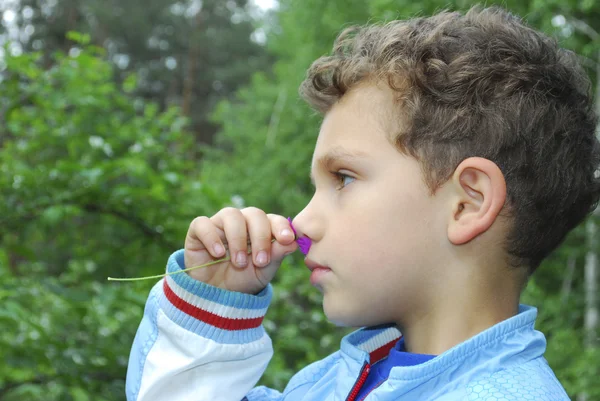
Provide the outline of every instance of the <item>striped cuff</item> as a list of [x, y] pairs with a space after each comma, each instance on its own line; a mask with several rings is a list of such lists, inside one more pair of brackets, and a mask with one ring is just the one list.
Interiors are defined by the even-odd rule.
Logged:
[[[224, 290], [193, 279], [184, 273], [167, 275], [163, 280], [163, 290], [159, 300], [160, 307], [171, 320], [187, 330], [220, 343], [229, 344], [237, 344], [253, 342], [259, 339], [265, 334], [262, 322], [272, 298], [272, 288], [270, 284], [257, 295], [253, 295]], [[182, 271], [184, 264], [184, 250], [179, 250], [170, 256], [167, 266], [167, 273]]]

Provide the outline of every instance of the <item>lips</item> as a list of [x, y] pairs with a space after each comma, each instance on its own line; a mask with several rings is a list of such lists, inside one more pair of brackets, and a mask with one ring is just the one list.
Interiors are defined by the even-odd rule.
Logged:
[[305, 263], [311, 272], [310, 279], [311, 284], [319, 289], [323, 290], [323, 283], [327, 280], [327, 276], [331, 273], [331, 269], [327, 267], [313, 261], [305, 257]]
[[329, 267], [321, 265], [315, 262], [308, 258], [305, 258], [304, 261], [306, 265], [311, 272], [317, 269], [331, 270]]

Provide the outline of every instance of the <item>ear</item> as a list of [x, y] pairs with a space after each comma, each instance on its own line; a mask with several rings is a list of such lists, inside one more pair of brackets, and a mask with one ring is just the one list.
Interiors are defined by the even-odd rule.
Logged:
[[452, 187], [455, 193], [452, 197], [452, 213], [448, 227], [448, 238], [455, 246], [467, 243], [488, 230], [494, 222], [502, 209], [506, 199], [506, 185], [504, 177], [497, 165], [490, 160], [478, 157], [471, 157], [463, 161], [456, 169], [451, 180]]

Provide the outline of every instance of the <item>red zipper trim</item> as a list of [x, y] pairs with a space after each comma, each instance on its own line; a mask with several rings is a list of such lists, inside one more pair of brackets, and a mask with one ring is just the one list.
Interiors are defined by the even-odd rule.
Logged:
[[[366, 397], [374, 391], [386, 381], [388, 379], [385, 379], [379, 382], [371, 389], [359, 400], [356, 401], [362, 401], [366, 399]], [[243, 399], [242, 401], [244, 401]]]
[[356, 398], [362, 386], [363, 386], [367, 379], [368, 375], [370, 371], [370, 365], [369, 363], [365, 363], [362, 369], [358, 379], [347, 398], [346, 397], [346, 401], [355, 401]]

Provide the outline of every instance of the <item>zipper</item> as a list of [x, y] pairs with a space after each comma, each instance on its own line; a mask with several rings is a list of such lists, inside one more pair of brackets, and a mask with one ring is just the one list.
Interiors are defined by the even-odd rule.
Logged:
[[[378, 383], [367, 393], [359, 400], [356, 401], [362, 401], [366, 399], [369, 395], [370, 394], [375, 391], [378, 387], [382, 385], [386, 380], [383, 380]], [[244, 401], [246, 400], [241, 400]]]
[[355, 401], [356, 398], [360, 390], [366, 381], [367, 378], [370, 371], [370, 363], [365, 362], [362, 368], [358, 378], [356, 382], [351, 391], [345, 401]]

